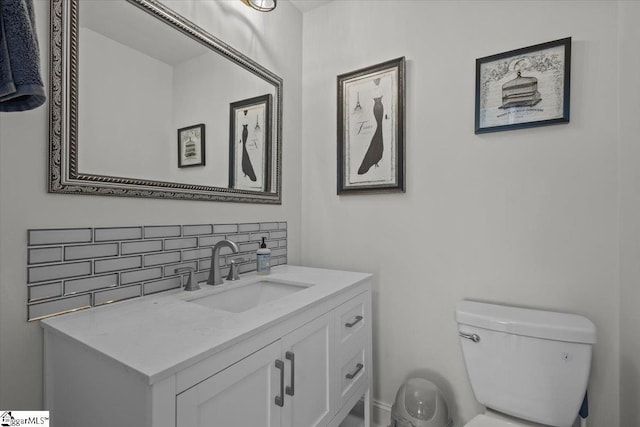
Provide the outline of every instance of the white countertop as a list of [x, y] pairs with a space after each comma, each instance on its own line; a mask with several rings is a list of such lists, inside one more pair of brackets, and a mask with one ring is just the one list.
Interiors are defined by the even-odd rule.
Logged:
[[119, 362], [142, 375], [151, 384], [177, 372], [278, 322], [283, 321], [310, 306], [365, 281], [370, 274], [283, 265], [273, 268], [269, 276], [257, 276], [263, 280], [276, 280], [312, 285], [307, 288], [242, 313], [219, 311], [186, 301], [192, 299], [221, 292], [228, 288], [256, 280], [255, 273], [243, 274], [239, 281], [217, 286], [201, 285], [202, 290], [190, 292], [182, 290], [172, 291], [41, 320], [42, 328], [67, 336]]

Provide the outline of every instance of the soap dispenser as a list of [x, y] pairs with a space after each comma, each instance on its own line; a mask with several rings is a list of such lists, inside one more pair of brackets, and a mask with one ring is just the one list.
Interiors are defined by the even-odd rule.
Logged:
[[266, 241], [266, 237], [262, 237], [262, 242], [257, 252], [257, 267], [256, 271], [258, 275], [266, 275], [270, 273], [270, 264], [271, 250], [267, 248]]

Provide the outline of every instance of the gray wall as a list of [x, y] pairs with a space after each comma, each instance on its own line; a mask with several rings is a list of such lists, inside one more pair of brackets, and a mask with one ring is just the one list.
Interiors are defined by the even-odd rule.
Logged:
[[638, 406], [640, 399], [640, 334], [638, 330], [640, 323], [640, 162], [640, 120], [640, 80], [637, 75], [640, 68], [640, 58], [638, 54], [640, 47], [640, 1], [627, 1], [620, 4], [620, 59], [619, 63], [620, 79], [620, 212], [621, 219], [620, 238], [621, 293], [620, 322], [620, 397], [621, 401], [620, 416], [624, 426], [640, 426], [640, 412]]
[[[371, 1], [336, 1], [304, 15], [302, 261], [310, 265], [374, 272], [374, 398], [392, 404], [398, 386], [406, 377], [419, 372], [441, 385], [450, 401], [458, 426], [480, 411], [468, 382], [458, 340], [454, 312], [455, 303], [465, 298], [500, 302], [582, 314], [594, 321], [598, 331], [590, 383], [591, 427], [619, 426], [619, 363], [618, 172], [618, 2], [602, 1], [509, 1]], [[405, 55], [407, 59], [407, 194], [336, 197], [336, 75]], [[570, 124], [475, 136], [473, 130], [475, 58], [566, 37], [573, 36]]]
[[[301, 126], [301, 46], [302, 16], [289, 2], [282, 2], [275, 13], [263, 14], [252, 11], [238, 1], [181, 1], [167, 3], [178, 8], [188, 18], [284, 78], [283, 167], [283, 204], [279, 206], [63, 195], [46, 193], [48, 130], [48, 110], [44, 106], [29, 113], [0, 113], [0, 379], [0, 407], [15, 409], [36, 409], [41, 407], [42, 391], [42, 333], [37, 322], [27, 323], [26, 304], [27, 298], [26, 271], [27, 253], [26, 244], [27, 228], [44, 228], [169, 224], [228, 223], [270, 221], [287, 221], [290, 235], [288, 242], [290, 251], [289, 262], [296, 265], [300, 262]], [[40, 44], [44, 79], [48, 74], [48, 50], [49, 0], [35, 0], [37, 28]]]

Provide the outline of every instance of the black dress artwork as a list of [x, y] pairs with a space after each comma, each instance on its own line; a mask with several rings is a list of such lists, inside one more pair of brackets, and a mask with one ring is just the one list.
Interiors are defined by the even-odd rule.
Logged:
[[376, 129], [362, 162], [358, 170], [358, 174], [362, 175], [368, 172], [373, 165], [378, 166], [378, 162], [382, 159], [384, 145], [383, 145], [382, 122], [384, 114], [384, 108], [382, 102], [382, 96], [374, 99], [373, 113], [376, 121]]
[[247, 124], [243, 124], [242, 137], [242, 143], [243, 147], [242, 156], [242, 160], [241, 164], [243, 173], [248, 176], [250, 180], [254, 182], [257, 180], [246, 146], [247, 141], [248, 137], [248, 133]]

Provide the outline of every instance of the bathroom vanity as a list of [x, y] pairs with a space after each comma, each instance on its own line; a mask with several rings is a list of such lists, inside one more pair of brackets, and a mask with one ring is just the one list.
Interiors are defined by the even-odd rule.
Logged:
[[234, 426], [337, 427], [361, 398], [365, 400], [365, 427], [370, 425], [369, 392], [371, 381], [371, 276], [367, 274], [281, 265], [268, 276], [245, 275], [238, 281], [216, 286], [203, 285], [201, 290], [190, 292], [180, 290], [42, 320], [45, 344], [44, 381], [45, 408], [51, 412], [52, 427], [90, 426], [95, 427], [120, 425], [158, 427]]

